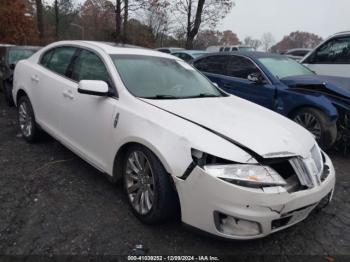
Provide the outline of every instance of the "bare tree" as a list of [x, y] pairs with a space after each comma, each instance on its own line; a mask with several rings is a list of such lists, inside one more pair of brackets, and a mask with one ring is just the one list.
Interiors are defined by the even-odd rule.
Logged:
[[35, 0], [36, 6], [37, 25], [39, 36], [40, 44], [42, 44], [44, 36], [44, 32], [43, 15], [43, 7], [42, 0]]
[[219, 21], [224, 18], [231, 9], [234, 4], [232, 0], [179, 0], [172, 4], [174, 8], [171, 8], [173, 15], [177, 16], [177, 21], [181, 29], [185, 32], [186, 38], [186, 48], [191, 49], [193, 48], [193, 42], [199, 31], [200, 27], [206, 25], [212, 28], [216, 26]]
[[244, 45], [251, 47], [255, 50], [257, 50], [262, 44], [262, 42], [258, 39], [253, 39], [252, 37], [248, 36], [244, 39]]
[[261, 39], [262, 46], [265, 52], [268, 52], [272, 46], [275, 42], [275, 40], [273, 36], [269, 31], [268, 33], [264, 33]]

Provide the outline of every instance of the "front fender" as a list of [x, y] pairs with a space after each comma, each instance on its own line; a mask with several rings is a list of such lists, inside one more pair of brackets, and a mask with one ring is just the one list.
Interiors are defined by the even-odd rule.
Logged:
[[310, 107], [318, 109], [327, 115], [332, 121], [336, 121], [338, 118], [338, 111], [330, 99], [326, 96], [322, 94], [318, 94], [302, 93], [297, 91], [285, 90], [277, 90], [276, 109], [277, 112], [290, 118], [298, 109], [305, 107]]

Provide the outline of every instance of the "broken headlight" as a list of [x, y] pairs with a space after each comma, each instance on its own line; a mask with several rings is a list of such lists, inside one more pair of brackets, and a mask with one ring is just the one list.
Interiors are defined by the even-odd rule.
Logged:
[[229, 164], [225, 165], [206, 165], [202, 168], [209, 174], [228, 182], [242, 186], [253, 187], [280, 186], [286, 185], [286, 181], [273, 169], [270, 167], [261, 165], [241, 164]]

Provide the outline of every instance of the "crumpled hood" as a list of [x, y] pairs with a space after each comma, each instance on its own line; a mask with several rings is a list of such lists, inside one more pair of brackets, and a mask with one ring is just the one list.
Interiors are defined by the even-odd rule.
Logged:
[[291, 88], [306, 88], [312, 91], [327, 93], [330, 95], [337, 95], [345, 98], [350, 99], [350, 78], [332, 76], [316, 75], [310, 75], [306, 76], [298, 76], [286, 77], [279, 80]]
[[214, 98], [180, 99], [176, 100], [156, 100], [144, 99], [149, 103], [159, 108], [167, 111], [194, 123], [202, 126], [228, 138], [247, 148], [265, 158], [280, 157], [290, 155], [299, 155], [305, 157], [309, 154], [310, 150], [315, 142], [313, 136], [305, 129], [286, 118], [272, 111], [243, 99], [233, 96], [228, 97]]

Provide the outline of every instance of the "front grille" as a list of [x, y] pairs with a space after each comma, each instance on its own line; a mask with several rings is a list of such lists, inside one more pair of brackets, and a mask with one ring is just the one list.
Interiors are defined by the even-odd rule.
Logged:
[[289, 161], [297, 175], [301, 185], [311, 188], [314, 186], [314, 183], [311, 175], [307, 169], [304, 162], [301, 158], [297, 157], [289, 160]]

